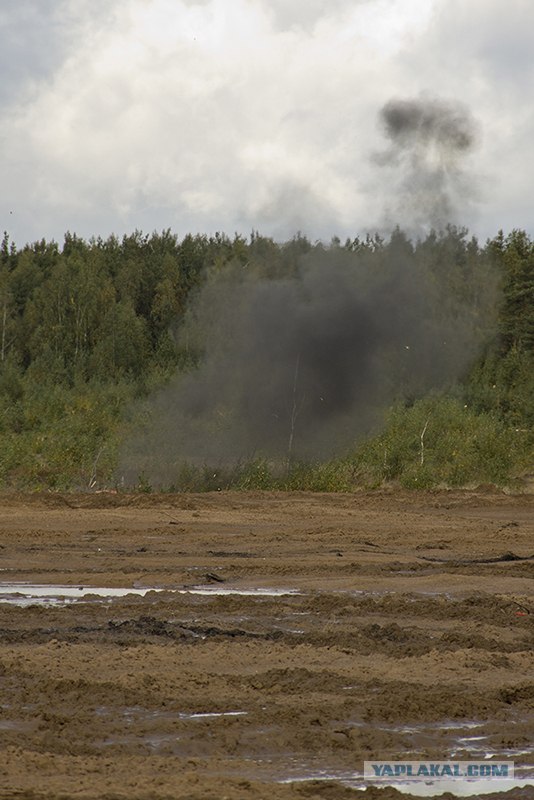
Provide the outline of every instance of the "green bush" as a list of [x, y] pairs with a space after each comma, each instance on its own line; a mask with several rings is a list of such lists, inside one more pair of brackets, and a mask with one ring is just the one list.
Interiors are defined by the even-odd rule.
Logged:
[[64, 386], [45, 385], [40, 388], [29, 383], [17, 404], [15, 425], [13, 408], [8, 398], [2, 397], [4, 417], [10, 418], [10, 424], [0, 427], [0, 485], [23, 488], [86, 489], [108, 484], [112, 481], [120, 432], [120, 420], [124, 406], [131, 394], [128, 384], [107, 386], [84, 384], [70, 389]]
[[408, 488], [427, 488], [440, 485], [457, 486], [487, 482], [503, 485], [508, 483], [527, 466], [532, 456], [534, 442], [532, 433], [507, 426], [495, 416], [487, 413], [477, 414], [458, 399], [432, 396], [421, 399], [409, 407], [396, 408], [391, 411], [382, 432], [365, 442], [358, 448], [353, 457], [358, 479], [371, 484], [395, 481]]

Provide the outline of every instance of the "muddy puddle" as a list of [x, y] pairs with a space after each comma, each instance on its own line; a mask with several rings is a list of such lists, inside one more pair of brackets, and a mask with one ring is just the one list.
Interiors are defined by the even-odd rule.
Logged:
[[[0, 582], [0, 603], [4, 603], [24, 607], [32, 605], [58, 605], [85, 602], [109, 602], [130, 597], [153, 599], [157, 596], [192, 595], [211, 597], [278, 598], [289, 596], [313, 596], [318, 598], [331, 596], [375, 600], [396, 596], [399, 592], [393, 589], [385, 588], [377, 590], [349, 588], [303, 590], [295, 587], [242, 586], [214, 584], [172, 587], [162, 586], [105, 587], [101, 586], [56, 584], [34, 584], [27, 582]], [[456, 603], [470, 596], [469, 590], [456, 591], [450, 590], [436, 591], [413, 589], [405, 595], [407, 603], [413, 603], [425, 598]]]
[[[336, 767], [328, 764], [332, 756], [308, 762], [297, 753], [289, 758], [287, 749], [275, 757], [267, 751], [277, 739], [284, 740], [282, 716], [270, 715], [266, 706], [260, 710], [229, 709], [218, 711], [161, 711], [138, 706], [118, 708], [103, 706], [95, 709], [95, 716], [124, 721], [118, 728], [120, 733], [94, 741], [94, 747], [99, 750], [122, 752], [128, 750], [163, 756], [171, 754], [188, 758], [209, 754], [210, 746], [206, 744], [217, 735], [225, 737], [225, 742], [241, 740], [244, 744], [239, 763], [248, 765], [240, 773], [253, 780], [298, 785], [309, 781], [336, 782], [351, 789], [363, 790], [372, 783], [364, 778], [361, 770]], [[457, 797], [477, 796], [482, 794], [502, 792], [534, 785], [534, 747], [502, 747], [503, 729], [511, 730], [517, 728], [524, 735], [532, 726], [533, 719], [529, 716], [510, 720], [505, 724], [500, 720], [444, 720], [408, 725], [377, 724], [373, 727], [374, 735], [379, 743], [380, 760], [442, 760], [495, 762], [506, 761], [515, 763], [515, 775], [511, 779], [415, 781], [376, 782], [376, 786], [388, 786], [417, 797], [431, 797], [448, 791]], [[367, 736], [368, 726], [364, 720], [353, 721], [336, 719], [327, 726], [334, 734], [354, 728]], [[261, 747], [262, 737], [266, 737], [264, 757], [253, 757], [251, 753]], [[439, 741], [440, 759], [430, 757]], [[258, 716], [266, 717], [261, 725], [257, 724]], [[223, 770], [231, 777], [235, 769]]]
[[148, 587], [136, 588], [56, 585], [46, 584], [12, 583], [0, 583], [0, 603], [6, 603], [22, 607], [41, 604], [56, 605], [75, 602], [97, 600], [110, 602], [114, 600], [131, 596], [145, 597], [150, 594], [187, 594], [207, 596], [277, 597], [301, 593], [296, 589], [275, 588], [263, 587], [243, 588], [226, 586], [199, 586], [175, 588]]
[[[410, 782], [377, 782], [376, 786], [382, 789], [391, 788], [403, 794], [408, 794], [412, 797], [438, 798], [446, 793], [450, 793], [447, 797], [470, 797], [478, 798], [484, 795], [504, 795], [512, 790], [527, 787], [534, 787], [534, 766], [528, 770], [532, 775], [523, 777], [519, 774], [512, 779], [466, 780], [441, 780], [433, 782], [414, 781]], [[304, 783], [311, 781], [335, 782], [351, 789], [364, 791], [370, 786], [370, 782], [365, 780], [360, 773], [340, 772], [324, 770], [311, 771], [303, 773], [298, 777], [285, 778], [281, 783], [288, 784]], [[506, 800], [511, 796], [506, 795]]]

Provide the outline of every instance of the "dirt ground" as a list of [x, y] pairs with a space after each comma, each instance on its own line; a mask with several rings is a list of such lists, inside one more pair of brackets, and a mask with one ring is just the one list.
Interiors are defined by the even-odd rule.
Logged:
[[[383, 492], [330, 495], [266, 493], [224, 493], [200, 495], [6, 495], [0, 497], [0, 581], [6, 586], [20, 582], [87, 587], [153, 588], [166, 590], [111, 599], [84, 595], [70, 602], [18, 605], [0, 589], [0, 798], [211, 799], [328, 800], [408, 798], [392, 788], [365, 787], [360, 776], [364, 760], [496, 758], [515, 761], [516, 768], [534, 764], [534, 495], [511, 496], [480, 488], [473, 492]], [[534, 786], [513, 789], [507, 798], [534, 798]], [[171, 591], [207, 587], [206, 594]], [[231, 594], [232, 589], [257, 590], [247, 595]]]

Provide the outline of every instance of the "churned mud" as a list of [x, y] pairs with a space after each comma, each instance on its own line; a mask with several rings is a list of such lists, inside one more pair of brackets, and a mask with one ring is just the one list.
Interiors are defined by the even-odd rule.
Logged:
[[[484, 490], [415, 494], [389, 492], [336, 495], [283, 494], [4, 496], [0, 502], [0, 798], [218, 799], [327, 800], [407, 798], [410, 787], [380, 787], [363, 781], [364, 760], [494, 759], [515, 761], [516, 785], [483, 789], [516, 800], [534, 797], [534, 495], [512, 496]], [[417, 788], [432, 797], [445, 791], [437, 785]]]

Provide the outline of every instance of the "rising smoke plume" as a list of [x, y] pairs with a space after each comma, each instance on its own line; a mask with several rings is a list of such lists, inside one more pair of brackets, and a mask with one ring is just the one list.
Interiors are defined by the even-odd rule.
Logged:
[[422, 97], [417, 99], [391, 99], [381, 110], [379, 117], [381, 127], [389, 141], [389, 147], [375, 157], [376, 162], [386, 169], [390, 195], [395, 199], [385, 213], [397, 223], [417, 234], [427, 232], [430, 228], [443, 229], [447, 223], [456, 222], [475, 197], [474, 179], [466, 167], [465, 159], [475, 146], [477, 137], [477, 127], [469, 109], [456, 102]]
[[[463, 372], [477, 351], [479, 342], [470, 310], [444, 294], [447, 280], [439, 280], [415, 255], [411, 243], [399, 232], [393, 234], [387, 247], [347, 249], [315, 245], [293, 270], [272, 278], [275, 265], [228, 269], [212, 274], [191, 306], [179, 332], [179, 347], [202, 356], [197, 370], [180, 374], [151, 402], [149, 420], [143, 433], [133, 439], [123, 453], [119, 476], [128, 484], [136, 483], [141, 473], [153, 486], [173, 484], [184, 461], [216, 467], [263, 457], [281, 465], [297, 459], [322, 459], [345, 453], [379, 421], [386, 406], [393, 401], [444, 386]], [[390, 145], [380, 158], [381, 164], [400, 171], [400, 205], [408, 203], [412, 223], [444, 226], [462, 192], [461, 157], [474, 145], [474, 123], [469, 113], [457, 104], [418, 99], [389, 101], [379, 115]]]

